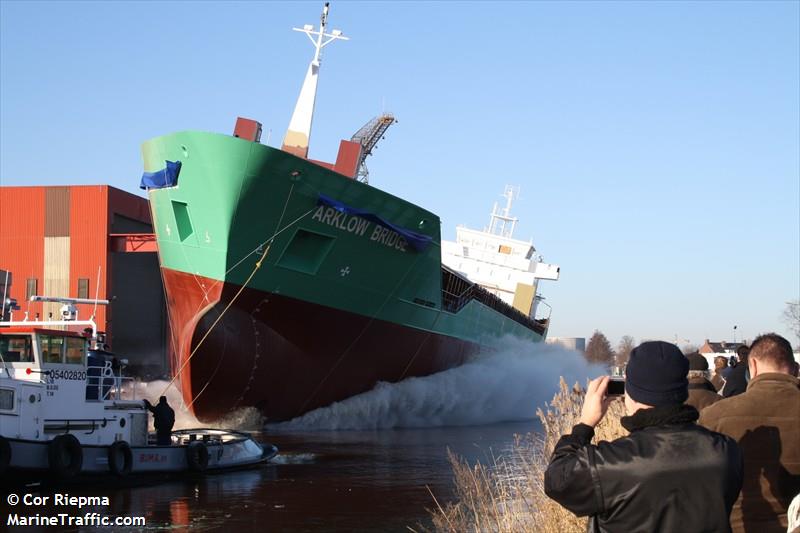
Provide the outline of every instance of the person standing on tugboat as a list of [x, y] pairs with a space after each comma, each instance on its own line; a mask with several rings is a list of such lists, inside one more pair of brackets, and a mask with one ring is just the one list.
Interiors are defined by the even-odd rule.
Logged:
[[174, 411], [167, 402], [166, 396], [161, 396], [158, 403], [155, 407], [146, 399], [144, 399], [145, 406], [149, 411], [153, 413], [154, 425], [157, 436], [157, 445], [171, 445], [171, 434], [175, 420], [175, 415]]

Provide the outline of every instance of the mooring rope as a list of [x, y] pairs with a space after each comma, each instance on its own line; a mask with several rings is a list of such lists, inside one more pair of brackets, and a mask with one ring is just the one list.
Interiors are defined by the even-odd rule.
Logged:
[[[217, 318], [198, 343], [167, 385], [161, 395], [165, 395], [168, 389], [174, 384], [175, 380], [179, 377], [183, 370], [218, 323], [238, 298], [260, 268], [270, 249], [270, 245], [268, 245], [260, 258], [256, 263], [254, 268], [247, 279], [227, 305], [221, 314]], [[187, 406], [188, 409], [197, 398], [196, 397]]]
[[[294, 183], [292, 183], [277, 224], [272, 237], [258, 246], [255, 250], [272, 242], [275, 237], [310, 213], [313, 209], [308, 211], [285, 227], [281, 229], [281, 224], [283, 221], [286, 209], [293, 193]], [[222, 355], [218, 360], [217, 365], [211, 375], [200, 390], [185, 407], [189, 409], [199, 398], [207, 388], [218, 372], [221, 367], [222, 361], [226, 352], [224, 349]], [[210, 332], [222, 316], [239, 295], [244, 287], [244, 285], [211, 327], [208, 331], [206, 335]], [[257, 269], [260, 268], [260, 264], [265, 258], [269, 249], [268, 245], [257, 265], [245, 284], [246, 285], [252, 277]], [[252, 251], [225, 272], [228, 274], [248, 257], [255, 252]], [[192, 352], [192, 356], [197, 348]], [[205, 335], [201, 342], [205, 339]]]

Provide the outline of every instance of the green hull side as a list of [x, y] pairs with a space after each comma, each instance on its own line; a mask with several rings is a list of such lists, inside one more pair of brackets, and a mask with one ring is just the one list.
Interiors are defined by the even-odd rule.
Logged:
[[[149, 191], [162, 267], [253, 288], [412, 327], [489, 345], [498, 337], [510, 335], [535, 342], [543, 337], [474, 300], [454, 314], [441, 310], [441, 280], [440, 220], [435, 214], [389, 194], [282, 151], [226, 135], [198, 132], [183, 132], [150, 140], [143, 145], [145, 171], [157, 171], [165, 166], [165, 160], [182, 162], [177, 187]], [[431, 245], [419, 252], [378, 223], [317, 206], [320, 194], [379, 216], [397, 226], [432, 237]], [[275, 236], [260, 269], [254, 269], [266, 241]]]

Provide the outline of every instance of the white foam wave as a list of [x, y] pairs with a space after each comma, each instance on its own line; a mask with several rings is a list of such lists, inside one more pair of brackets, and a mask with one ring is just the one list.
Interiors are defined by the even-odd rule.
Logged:
[[[187, 407], [180, 392], [180, 385], [177, 380], [168, 388], [169, 381], [159, 380], [148, 382], [137, 382], [136, 387], [136, 399], [146, 399], [155, 405], [161, 395], [167, 396], [167, 401], [175, 412], [175, 425], [173, 429], [185, 429], [206, 427], [210, 428], [240, 430], [258, 430], [262, 428], [264, 423], [264, 418], [257, 409], [250, 407], [236, 409], [220, 419], [212, 422], [200, 422], [190, 411]], [[149, 423], [152, 425], [152, 418]]]
[[288, 454], [281, 452], [269, 461], [274, 464], [306, 464], [313, 463], [316, 459], [318, 455], [311, 453], [306, 453]]
[[268, 425], [272, 430], [351, 430], [472, 425], [478, 425], [535, 418], [536, 409], [550, 400], [558, 387], [559, 376], [563, 376], [571, 383], [604, 373], [602, 369], [588, 364], [580, 353], [557, 346], [542, 343], [530, 344], [509, 337], [500, 352], [480, 358], [459, 367], [425, 377], [407, 379], [397, 383], [379, 383], [370, 391], [313, 411], [287, 422]]

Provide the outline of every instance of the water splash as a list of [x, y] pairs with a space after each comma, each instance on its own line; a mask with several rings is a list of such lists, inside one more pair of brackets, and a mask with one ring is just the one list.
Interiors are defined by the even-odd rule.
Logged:
[[223, 417], [206, 425], [208, 427], [223, 429], [230, 429], [244, 431], [259, 431], [264, 428], [265, 418], [257, 408], [253, 407], [243, 407], [234, 410]]
[[[260, 430], [264, 424], [264, 418], [256, 408], [248, 407], [237, 409], [229, 413], [222, 418], [211, 422], [200, 422], [188, 409], [180, 392], [180, 385], [177, 381], [164, 392], [169, 382], [164, 380], [156, 380], [148, 382], [137, 382], [136, 387], [136, 399], [146, 399], [155, 405], [161, 395], [166, 395], [169, 404], [175, 412], [175, 425], [173, 429], [208, 428], [239, 430]], [[149, 423], [152, 427], [152, 418]]]
[[501, 351], [449, 370], [425, 377], [411, 378], [398, 383], [380, 382], [370, 391], [313, 411], [287, 422], [269, 425], [270, 430], [351, 430], [476, 425], [535, 418], [536, 409], [550, 400], [558, 388], [559, 376], [564, 376], [568, 383], [584, 382], [586, 378], [604, 373], [602, 368], [588, 364], [580, 353], [555, 345], [526, 343], [509, 337]]
[[283, 465], [294, 464], [310, 464], [315, 462], [318, 456], [317, 454], [311, 453], [291, 453], [281, 452], [280, 454], [275, 456], [270, 463]]

